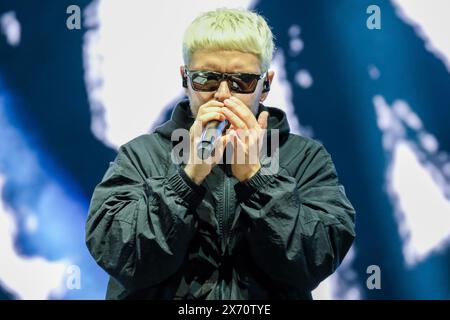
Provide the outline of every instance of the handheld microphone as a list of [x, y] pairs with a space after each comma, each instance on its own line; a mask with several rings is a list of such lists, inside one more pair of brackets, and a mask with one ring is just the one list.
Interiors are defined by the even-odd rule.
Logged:
[[229, 125], [229, 121], [227, 120], [220, 121], [216, 120], [212, 120], [206, 124], [202, 132], [201, 140], [197, 146], [197, 154], [200, 159], [205, 160], [210, 156], [214, 156], [214, 148], [216, 140], [220, 138], [225, 130]]

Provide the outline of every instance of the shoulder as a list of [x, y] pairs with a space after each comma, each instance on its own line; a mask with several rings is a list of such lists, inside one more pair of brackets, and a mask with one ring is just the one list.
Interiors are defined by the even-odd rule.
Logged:
[[145, 154], [150, 152], [154, 153], [159, 149], [163, 149], [165, 152], [167, 148], [168, 150], [169, 145], [166, 140], [161, 138], [161, 136], [157, 133], [153, 133], [149, 134], [144, 134], [137, 137], [124, 144], [120, 147], [119, 152], [128, 152], [132, 151], [132, 152], [140, 154], [141, 153]]
[[157, 143], [159, 144], [161, 139], [157, 133], [152, 133], [150, 134], [143, 134], [129, 141], [121, 146], [120, 149], [137, 149], [137, 150], [146, 148], [150, 145]]
[[144, 134], [137, 137], [122, 145], [119, 150], [118, 158], [127, 158], [130, 162], [151, 163], [155, 164], [162, 163], [166, 163], [170, 157], [170, 141], [163, 140], [158, 133], [152, 133], [150, 134]]
[[330, 155], [322, 143], [314, 139], [290, 133], [287, 140], [280, 149], [280, 167], [291, 173], [300, 169], [303, 170], [307, 170], [307, 168], [332, 166], [332, 160]]
[[282, 147], [282, 155], [290, 154], [297, 157], [302, 157], [302, 158], [315, 155], [317, 153], [324, 153], [328, 154], [323, 144], [317, 140], [307, 137], [301, 136], [296, 134], [290, 133], [288, 138]]

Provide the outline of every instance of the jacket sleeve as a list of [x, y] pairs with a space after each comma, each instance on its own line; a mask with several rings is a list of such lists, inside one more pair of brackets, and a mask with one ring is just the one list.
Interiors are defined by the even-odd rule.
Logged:
[[195, 208], [201, 201], [206, 191], [203, 187], [197, 186], [187, 180], [183, 170], [174, 164], [169, 165], [167, 176], [163, 174], [156, 174], [155, 166], [163, 167], [167, 165], [158, 164], [151, 159], [147, 159], [146, 170], [143, 164], [143, 160], [132, 151], [122, 146], [116, 159], [110, 166], [101, 182], [95, 187], [89, 210], [89, 215], [86, 225], [86, 244], [91, 254], [99, 265], [129, 291], [151, 286], [163, 281], [178, 270], [184, 258], [190, 241], [196, 229]]
[[343, 187], [339, 184], [336, 172], [330, 156], [322, 146], [306, 152], [307, 156], [299, 162], [293, 172], [281, 171], [273, 175], [262, 175], [260, 171], [248, 181], [239, 183], [235, 187], [239, 200], [240, 213], [248, 222], [247, 238], [251, 252], [255, 261], [266, 274], [278, 285], [311, 291], [338, 267], [351, 245], [355, 236], [354, 227], [355, 211], [347, 198]]

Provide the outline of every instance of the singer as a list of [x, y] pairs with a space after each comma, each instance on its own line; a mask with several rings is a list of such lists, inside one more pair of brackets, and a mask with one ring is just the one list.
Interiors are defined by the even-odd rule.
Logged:
[[[265, 18], [249, 10], [223, 8], [201, 14], [187, 28], [183, 41], [184, 65], [180, 67], [181, 80], [188, 99], [181, 101], [175, 106], [170, 120], [151, 133], [139, 137], [122, 146], [92, 196], [86, 228], [86, 243], [94, 259], [110, 276], [106, 299], [311, 299], [311, 291], [340, 265], [355, 237], [354, 224], [355, 212], [340, 183], [330, 155], [319, 142], [291, 133], [286, 115], [282, 110], [264, 105], [275, 73], [269, 69], [274, 50], [273, 36]], [[278, 170], [265, 171], [261, 146], [268, 132], [278, 132], [278, 147], [271, 152], [278, 155]], [[188, 142], [188, 156], [186, 163], [174, 163], [171, 151], [179, 144]], [[178, 130], [186, 130], [188, 139], [174, 142], [172, 135]], [[249, 161], [252, 155], [256, 161]]]

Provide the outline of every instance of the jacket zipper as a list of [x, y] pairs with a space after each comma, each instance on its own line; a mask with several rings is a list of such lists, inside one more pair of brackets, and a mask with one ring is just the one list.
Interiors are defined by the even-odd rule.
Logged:
[[[230, 216], [228, 211], [229, 211], [228, 203], [229, 201], [229, 190], [230, 181], [229, 176], [231, 173], [230, 167], [227, 163], [225, 165], [224, 186], [223, 209], [219, 216], [219, 221], [220, 243], [222, 256], [226, 255], [228, 236], [228, 221]], [[218, 299], [223, 299], [222, 294], [223, 290], [221, 282], [219, 292]]]
[[[224, 179], [224, 197], [223, 216], [222, 225], [223, 223], [222, 230], [222, 238], [224, 242], [225, 245], [224, 250], [226, 249], [227, 242], [228, 238], [229, 226], [230, 215], [229, 208], [229, 200], [230, 202], [229, 196], [230, 180], [229, 176], [231, 176], [231, 166], [228, 164], [226, 164], [226, 173]], [[225, 253], [224, 251], [222, 252]]]
[[225, 245], [224, 250], [226, 249], [228, 233], [228, 229], [229, 211], [228, 213], [229, 192], [228, 187], [229, 189], [229, 179], [226, 175], [225, 178], [224, 189], [224, 206], [223, 225], [223, 238]]

